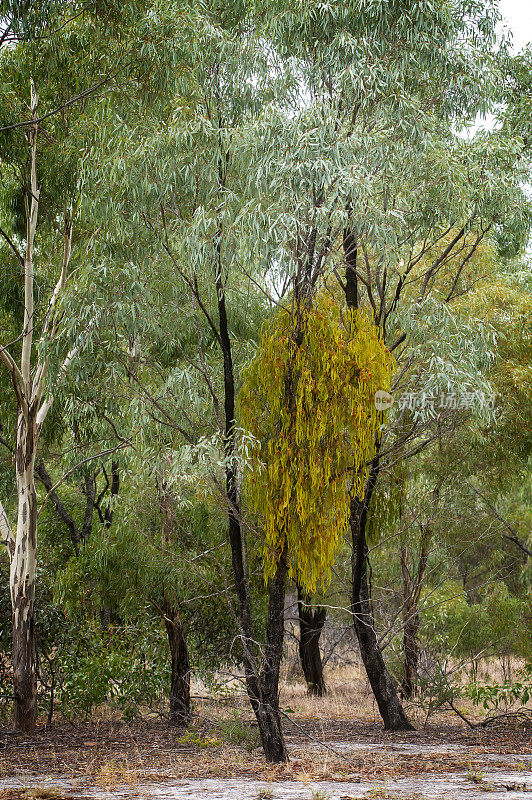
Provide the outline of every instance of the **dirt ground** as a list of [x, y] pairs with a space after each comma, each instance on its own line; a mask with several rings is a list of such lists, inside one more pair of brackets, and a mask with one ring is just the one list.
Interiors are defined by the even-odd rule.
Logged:
[[[187, 732], [170, 727], [164, 720], [155, 717], [126, 723], [102, 712], [89, 722], [59, 722], [49, 727], [42, 726], [31, 736], [22, 736], [7, 728], [0, 729], [0, 800], [76, 797], [146, 797], [236, 798], [299, 797], [315, 800], [338, 797], [481, 797], [484, 789], [491, 796], [520, 797], [525, 792], [532, 792], [532, 718], [515, 725], [502, 720], [487, 727], [470, 728], [455, 715], [447, 712], [432, 717], [427, 725], [413, 732], [394, 734], [384, 732], [365, 688], [337, 680], [325, 700], [308, 698], [302, 685], [295, 683], [284, 685], [280, 705], [286, 710], [284, 728], [291, 761], [284, 765], [267, 765], [260, 749], [257, 728], [242, 698], [215, 702], [197, 698], [193, 723]], [[410, 709], [418, 726], [420, 715]]]

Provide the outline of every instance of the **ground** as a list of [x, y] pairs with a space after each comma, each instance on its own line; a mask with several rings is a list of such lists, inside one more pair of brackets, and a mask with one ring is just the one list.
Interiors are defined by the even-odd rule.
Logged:
[[470, 728], [449, 711], [433, 716], [424, 727], [421, 712], [411, 709], [419, 730], [400, 734], [385, 733], [375, 716], [370, 697], [362, 684], [336, 681], [325, 700], [307, 698], [303, 686], [293, 682], [284, 684], [280, 705], [285, 709], [285, 732], [291, 761], [283, 766], [266, 765], [259, 746], [257, 730], [242, 698], [196, 699], [194, 721], [187, 733], [171, 727], [160, 717], [124, 722], [102, 712], [89, 722], [59, 722], [50, 727], [42, 726], [29, 738], [5, 728], [0, 731], [0, 800], [59, 798], [204, 798], [208, 800], [261, 800], [284, 798], [298, 800], [337, 800], [341, 798], [481, 798], [505, 796], [508, 800], [517, 800], [532, 791], [532, 729], [523, 720], [513, 725], [504, 720], [487, 727]]

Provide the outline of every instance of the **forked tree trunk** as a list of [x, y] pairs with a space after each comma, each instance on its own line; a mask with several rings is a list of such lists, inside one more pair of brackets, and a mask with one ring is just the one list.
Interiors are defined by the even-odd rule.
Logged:
[[178, 610], [165, 602], [164, 611], [164, 621], [168, 640], [171, 659], [171, 669], [169, 703], [169, 719], [171, 724], [177, 726], [187, 726], [191, 716], [190, 693], [190, 658], [181, 620]]
[[323, 666], [319, 644], [321, 634], [326, 618], [327, 612], [325, 608], [319, 606], [314, 609], [310, 603], [310, 599], [298, 584], [298, 611], [300, 635], [299, 644], [299, 655], [309, 694], [322, 697], [326, 692], [326, 687], [323, 675]]
[[[404, 711], [394, 683], [386, 667], [376, 632], [368, 574], [368, 551], [366, 539], [366, 524], [368, 511], [379, 473], [378, 453], [372, 464], [363, 498], [352, 498], [350, 506], [350, 526], [352, 541], [352, 590], [351, 605], [354, 626], [363, 663], [386, 730], [412, 730], [413, 728]], [[357, 309], [359, 305], [357, 263], [357, 242], [356, 235], [347, 229], [344, 233], [343, 244], [346, 267], [345, 273], [346, 281], [344, 288], [347, 306], [351, 309]]]
[[225, 288], [221, 275], [221, 263], [219, 263], [219, 272], [216, 279], [219, 319], [219, 342], [223, 356], [224, 368], [224, 414], [225, 420], [224, 445], [226, 460], [226, 495], [228, 515], [228, 537], [231, 550], [233, 575], [238, 602], [238, 622], [243, 653], [242, 654], [248, 696], [256, 717], [266, 760], [273, 763], [286, 762], [288, 758], [282, 730], [279, 708], [279, 673], [284, 641], [284, 608], [287, 567], [284, 556], [281, 556], [276, 574], [269, 582], [269, 607], [264, 658], [260, 667], [257, 659], [253, 631], [251, 596], [245, 534], [240, 526], [240, 513], [237, 486], [237, 467], [235, 457], [235, 385], [231, 344], [225, 299]]

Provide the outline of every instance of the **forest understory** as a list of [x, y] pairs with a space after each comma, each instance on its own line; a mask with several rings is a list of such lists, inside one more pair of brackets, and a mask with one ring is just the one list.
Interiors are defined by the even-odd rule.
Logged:
[[308, 697], [304, 684], [297, 680], [284, 680], [281, 691], [285, 738], [291, 755], [287, 764], [272, 765], [264, 762], [257, 727], [244, 699], [236, 694], [224, 698], [203, 696], [194, 698], [194, 718], [186, 731], [169, 725], [163, 717], [147, 710], [139, 719], [124, 722], [108, 705], [97, 708], [89, 721], [65, 721], [39, 726], [34, 734], [26, 737], [4, 725], [0, 730], [0, 799], [55, 800], [72, 797], [211, 798], [300, 798], [304, 800], [332, 800], [336, 798], [431, 798], [494, 797], [519, 798], [532, 791], [532, 709], [498, 716], [487, 723], [472, 705], [458, 707], [475, 727], [469, 727], [451, 709], [436, 711], [427, 721], [421, 702], [406, 706], [417, 730], [398, 733], [385, 732], [374, 708], [370, 692], [357, 667], [339, 667], [328, 672], [328, 693], [324, 698]]

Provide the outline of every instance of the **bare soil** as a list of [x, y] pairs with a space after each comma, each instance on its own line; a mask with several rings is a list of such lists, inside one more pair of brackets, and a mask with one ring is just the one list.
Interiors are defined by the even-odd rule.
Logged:
[[384, 732], [366, 695], [353, 703], [353, 687], [335, 686], [325, 700], [307, 698], [301, 685], [284, 685], [281, 706], [286, 709], [284, 725], [290, 759], [288, 764], [271, 766], [264, 761], [255, 724], [243, 700], [228, 699], [225, 703], [202, 699], [195, 702], [196, 717], [187, 732], [174, 728], [158, 717], [125, 723], [105, 713], [89, 722], [64, 722], [40, 727], [29, 737], [0, 726], [0, 800], [58, 800], [76, 797], [111, 798], [219, 798], [223, 800], [276, 797], [312, 799], [368, 797], [434, 798], [493, 797], [520, 798], [524, 792], [532, 792], [532, 718], [512, 725], [506, 719], [486, 727], [470, 728], [452, 713], [442, 713], [414, 732], [395, 734]]

